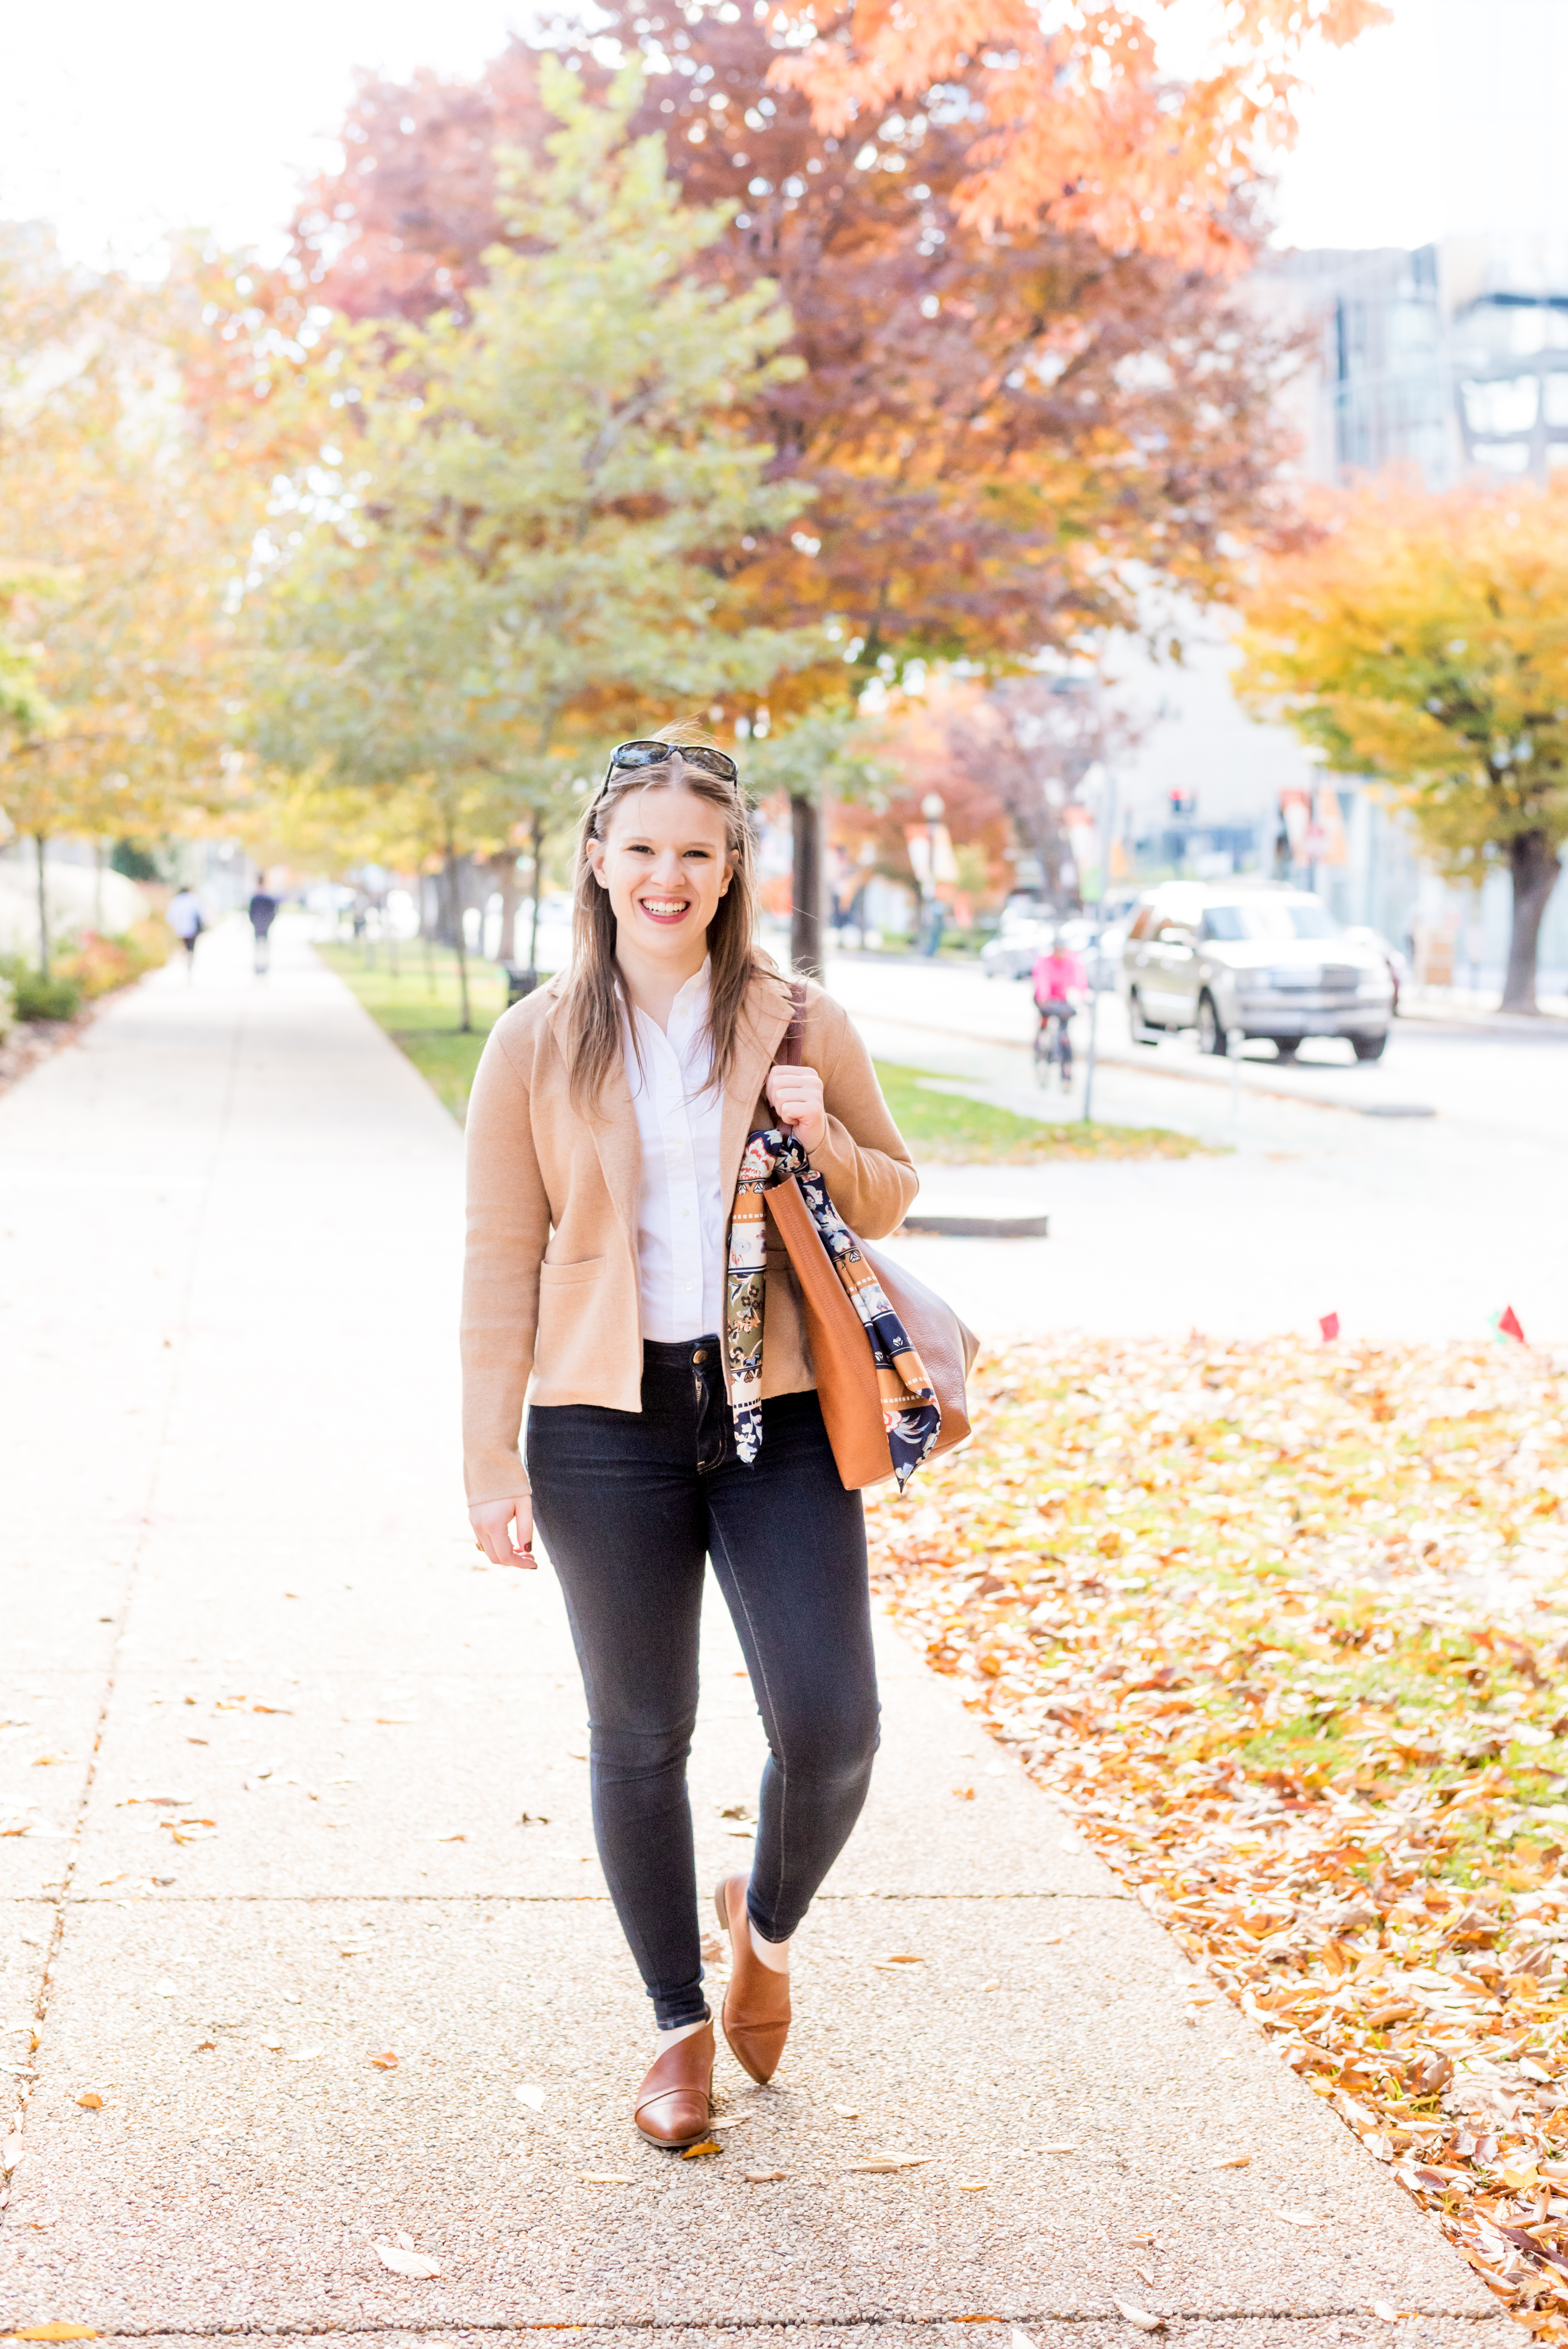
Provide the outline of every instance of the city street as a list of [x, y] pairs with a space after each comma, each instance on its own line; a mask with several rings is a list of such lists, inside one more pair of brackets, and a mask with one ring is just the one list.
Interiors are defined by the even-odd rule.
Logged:
[[[1531, 1340], [1568, 1342], [1568, 1253], [1562, 1207], [1562, 1167], [1568, 1144], [1568, 1022], [1475, 1024], [1421, 1016], [1398, 1020], [1382, 1062], [1357, 1065], [1342, 1044], [1307, 1045], [1295, 1067], [1281, 1066], [1263, 1044], [1239, 1063], [1202, 1058], [1190, 1034], [1134, 1047], [1118, 1000], [1100, 997], [1095, 1118], [1179, 1129], [1224, 1154], [1171, 1162], [1066, 1162], [1036, 1167], [929, 1171], [926, 1201], [987, 1195], [1045, 1204], [1052, 1226], [1047, 1240], [910, 1239], [898, 1244], [991, 1335], [1059, 1328], [1127, 1334], [1197, 1329], [1243, 1336], [1295, 1328], [1316, 1342], [1318, 1317], [1337, 1311], [1346, 1338], [1429, 1340], [1484, 1336], [1491, 1318], [1511, 1303]], [[1078, 1069], [1071, 1095], [1039, 1092], [1028, 1052], [1035, 1019], [1028, 988], [961, 968], [841, 955], [830, 964], [830, 982], [881, 1057], [976, 1086], [999, 1105], [1068, 1116], [1080, 1112], [1088, 1014], [1076, 1020]]]
[[[1223, 1998], [1187, 2006], [1195, 1970], [913, 1650], [883, 1628], [883, 1742], [872, 1805], [799, 1939], [799, 2023], [776, 2086], [758, 2091], [721, 2055], [717, 2156], [683, 2163], [637, 2139], [627, 2116], [650, 2028], [592, 1849], [581, 1695], [553, 1578], [483, 1568], [463, 1523], [453, 1423], [461, 1137], [423, 1081], [289, 928], [259, 983], [236, 927], [109, 1006], [84, 1040], [0, 1099], [0, 1234], [6, 1394], [1, 1426], [3, 2062], [26, 2108], [6, 2143], [0, 2331], [73, 2324], [122, 2341], [369, 2332], [397, 2341], [583, 2325], [605, 2343], [817, 2325], [861, 2349], [936, 2342], [1080, 2349], [1130, 2338], [1119, 2307], [1165, 2311], [1175, 2338], [1230, 2349], [1370, 2339], [1373, 2308], [1399, 2309], [1419, 2349], [1480, 2348], [1506, 2322], [1437, 2227]], [[702, 1869], [744, 1864], [762, 1740], [728, 1623], [713, 1613], [692, 1785]]]

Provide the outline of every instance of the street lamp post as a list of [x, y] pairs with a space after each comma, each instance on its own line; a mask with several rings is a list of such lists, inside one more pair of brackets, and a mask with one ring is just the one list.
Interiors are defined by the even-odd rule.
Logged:
[[940, 943], [942, 925], [941, 901], [936, 893], [935, 872], [937, 843], [937, 829], [945, 812], [945, 803], [940, 793], [932, 791], [923, 797], [921, 803], [922, 812], [926, 821], [926, 869], [922, 880], [925, 916], [926, 941], [923, 950], [928, 957], [934, 957]]
[[1087, 1052], [1082, 1121], [1092, 1123], [1092, 1097], [1097, 1065], [1098, 1009], [1105, 903], [1112, 844], [1115, 835], [1117, 791], [1114, 771], [1106, 764], [1101, 785], [1101, 818], [1099, 853], [1099, 920], [1094, 941], [1092, 966], [1089, 972], [1090, 1023]]

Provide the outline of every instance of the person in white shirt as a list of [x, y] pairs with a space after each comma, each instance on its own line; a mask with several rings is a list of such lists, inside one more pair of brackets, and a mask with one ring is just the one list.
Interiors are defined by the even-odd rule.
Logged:
[[[688, 2145], [709, 2128], [715, 2044], [703, 1977], [686, 1763], [697, 1698], [697, 1632], [708, 1556], [738, 1632], [769, 1741], [752, 1866], [721, 1878], [715, 1899], [732, 1956], [721, 2021], [731, 2051], [754, 2081], [771, 2077], [790, 2025], [789, 1941], [863, 1806], [879, 1731], [861, 1500], [843, 1486], [828, 1440], [787, 1267], [727, 1275], [727, 1235], [747, 1133], [788, 1123], [857, 1229], [872, 1238], [896, 1227], [917, 1185], [862, 1044], [840, 1006], [809, 988], [800, 1066], [773, 1064], [790, 1019], [790, 991], [756, 951], [752, 840], [734, 761], [711, 746], [655, 740], [620, 745], [581, 831], [572, 970], [503, 1015], [488, 1040], [468, 1115], [470, 1233], [464, 1311], [465, 1428], [471, 1522], [479, 1545], [495, 1563], [530, 1566], [536, 1516], [563, 1589], [589, 1704], [594, 1830], [610, 1891], [655, 2009], [661, 2047], [633, 2108], [642, 2134], [665, 2146]], [[748, 1361], [751, 1331], [761, 1346], [761, 1440], [749, 1461], [738, 1452], [726, 1363]], [[530, 1371], [525, 1475], [514, 1448]]]
[[196, 943], [205, 926], [199, 901], [194, 892], [188, 887], [181, 887], [170, 900], [165, 916], [169, 926], [181, 940], [186, 952], [188, 978], [192, 975]]

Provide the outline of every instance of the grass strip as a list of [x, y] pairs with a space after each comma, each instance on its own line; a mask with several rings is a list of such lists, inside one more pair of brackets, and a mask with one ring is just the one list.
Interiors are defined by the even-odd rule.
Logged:
[[505, 1008], [505, 979], [496, 966], [470, 957], [469, 967], [472, 1032], [460, 1031], [460, 990], [457, 957], [450, 950], [416, 940], [391, 947], [384, 941], [372, 949], [346, 944], [325, 944], [315, 950], [416, 1066], [459, 1123], [463, 1121], [474, 1075], [489, 1030]]
[[[426, 1077], [450, 1112], [462, 1123], [475, 1071], [490, 1029], [505, 1007], [505, 982], [495, 966], [471, 959], [469, 966], [472, 1033], [459, 1032], [460, 994], [456, 957], [449, 950], [416, 941], [391, 950], [384, 942], [373, 950], [340, 943], [317, 948], [326, 962]], [[894, 1119], [913, 1152], [931, 1162], [1021, 1164], [1067, 1157], [1186, 1156], [1203, 1146], [1164, 1130], [1068, 1123], [1047, 1126], [944, 1090], [915, 1070], [878, 1062], [878, 1073]]]
[[1568, 1381], [1523, 1348], [1308, 1349], [1296, 1340], [1227, 1345], [1197, 1339], [1157, 1343], [1085, 1341], [1013, 1349], [981, 1367], [972, 1444], [923, 1470], [909, 1498], [872, 1501], [872, 1566], [882, 1595], [995, 1734], [1010, 1744], [1150, 1909], [1426, 2208], [1509, 2308], [1545, 2340], [1568, 2343], [1568, 1727], [1560, 1672], [1568, 1651]]
[[878, 1061], [874, 1065], [891, 1112], [912, 1152], [927, 1163], [1002, 1164], [1019, 1164], [1088, 1158], [1179, 1158], [1206, 1154], [1206, 1144], [1167, 1129], [1130, 1127], [1073, 1120], [1061, 1123], [1041, 1122], [973, 1098], [957, 1085], [918, 1070]]

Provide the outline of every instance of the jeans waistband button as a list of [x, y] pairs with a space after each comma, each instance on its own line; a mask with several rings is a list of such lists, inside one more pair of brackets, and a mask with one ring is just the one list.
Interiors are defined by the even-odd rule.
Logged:
[[695, 1365], [700, 1365], [706, 1362], [708, 1358], [708, 1350], [705, 1348], [699, 1348], [695, 1350], [692, 1359]]

